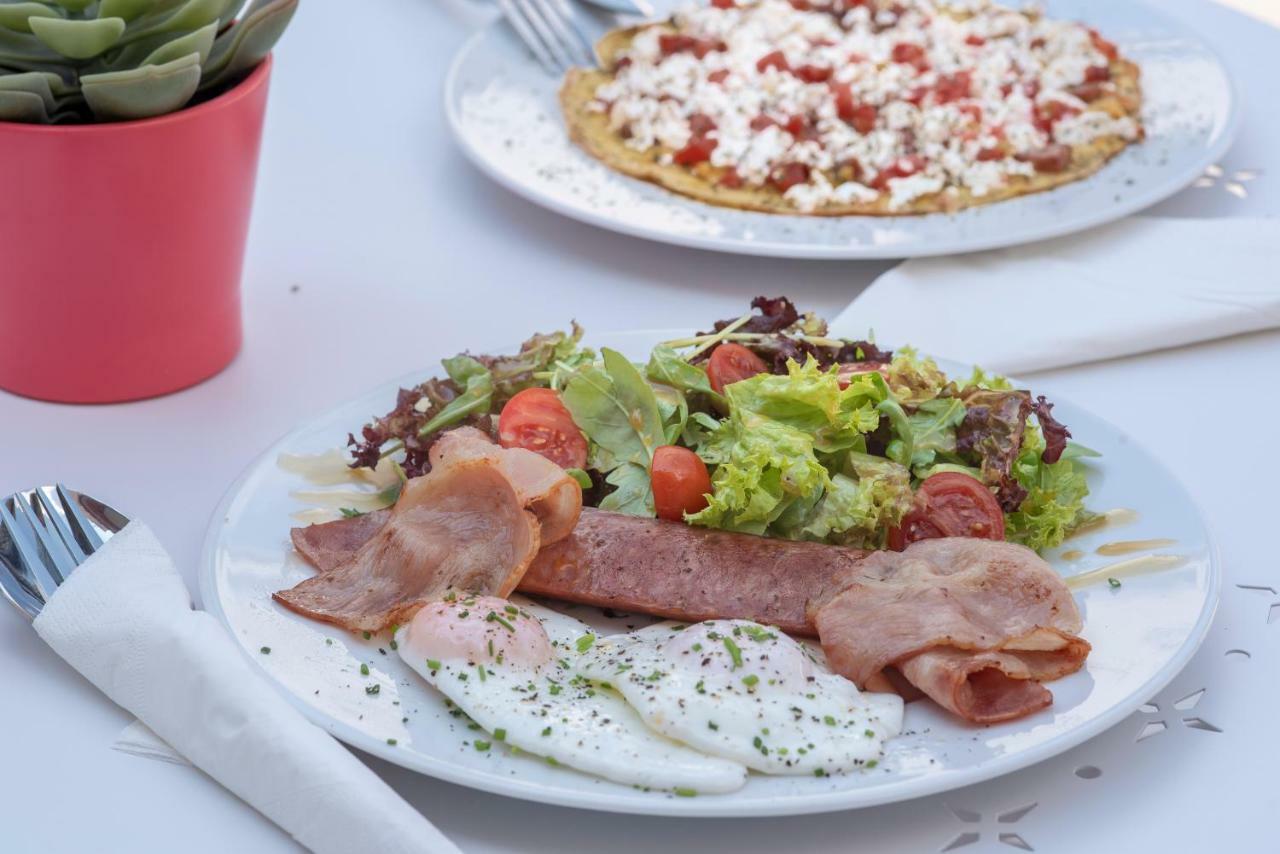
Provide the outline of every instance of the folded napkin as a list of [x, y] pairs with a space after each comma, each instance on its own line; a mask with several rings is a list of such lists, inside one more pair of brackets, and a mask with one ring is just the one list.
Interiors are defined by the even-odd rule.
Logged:
[[318, 854], [348, 854], [359, 851], [402, 854], [457, 852], [457, 848], [365, 765], [327, 734], [306, 720], [254, 670], [222, 626], [210, 614], [192, 610], [189, 593], [165, 550], [146, 526], [134, 521], [72, 573], [35, 620], [36, 631], [53, 649], [114, 701], [131, 712], [178, 752]]
[[880, 276], [830, 324], [833, 335], [862, 338], [873, 328], [878, 341], [890, 347], [908, 342], [929, 353], [1005, 373], [1028, 372], [1146, 352], [1280, 326], [1280, 220], [1237, 218], [1195, 219], [1136, 217], [1078, 235], [1014, 248], [957, 256], [909, 260]]

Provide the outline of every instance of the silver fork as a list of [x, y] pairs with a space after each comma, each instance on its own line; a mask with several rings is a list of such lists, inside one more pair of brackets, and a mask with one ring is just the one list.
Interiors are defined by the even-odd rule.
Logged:
[[34, 619], [54, 592], [77, 567], [129, 522], [127, 517], [102, 502], [59, 484], [15, 493], [0, 501], [0, 592], [30, 619]]
[[596, 63], [593, 46], [581, 28], [570, 0], [497, 0], [504, 16], [547, 73], [557, 76], [575, 65], [592, 65]]

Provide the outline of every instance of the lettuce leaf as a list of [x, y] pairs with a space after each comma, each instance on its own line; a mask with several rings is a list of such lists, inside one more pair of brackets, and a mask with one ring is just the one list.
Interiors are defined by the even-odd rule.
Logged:
[[419, 428], [419, 436], [425, 436], [449, 426], [456, 425], [472, 415], [482, 414], [490, 411], [494, 389], [494, 381], [491, 371], [477, 359], [463, 354], [441, 361], [450, 379], [459, 387], [463, 389], [462, 393], [447, 404], [425, 424]]
[[890, 396], [880, 374], [867, 374], [841, 390], [835, 369], [823, 371], [812, 358], [803, 365], [791, 363], [785, 376], [762, 374], [726, 387], [731, 415], [707, 432], [697, 451], [715, 470], [709, 507], [687, 518], [691, 524], [786, 538], [865, 543], [884, 528], [899, 521], [911, 501], [908, 471], [890, 461], [865, 455], [865, 434], [880, 425], [878, 405]]
[[894, 356], [887, 369], [887, 383], [894, 395], [900, 402], [910, 405], [920, 404], [938, 397], [948, 383], [947, 377], [931, 358], [922, 358], [914, 348], [905, 346], [897, 349]]
[[614, 465], [626, 462], [637, 463], [647, 468], [657, 447], [667, 443], [663, 420], [654, 390], [634, 366], [622, 355], [606, 348], [602, 350], [603, 366], [585, 365], [576, 370], [562, 391], [562, 400], [577, 425], [605, 454], [592, 454], [596, 461], [611, 460]]
[[1028, 494], [1015, 511], [1006, 513], [1006, 538], [1037, 550], [1056, 547], [1074, 530], [1092, 515], [1084, 507], [1084, 500], [1089, 493], [1084, 467], [1077, 460], [1091, 452], [1083, 448], [1052, 463], [1043, 462], [1044, 440], [1037, 429], [1029, 427], [1012, 471], [1014, 478]]

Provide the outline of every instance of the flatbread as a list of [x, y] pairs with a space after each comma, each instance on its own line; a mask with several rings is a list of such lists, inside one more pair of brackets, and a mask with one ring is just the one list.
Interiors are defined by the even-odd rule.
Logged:
[[[640, 32], [651, 27], [676, 32], [670, 21], [614, 30], [606, 34], [596, 46], [600, 69], [573, 68], [568, 72], [560, 90], [560, 101], [571, 139], [588, 153], [612, 169], [635, 178], [649, 181], [679, 194], [714, 205], [745, 210], [794, 215], [836, 216], [851, 215], [895, 216], [957, 211], [1053, 189], [1091, 176], [1132, 142], [1119, 136], [1102, 136], [1085, 144], [1072, 146], [1071, 163], [1064, 172], [1009, 176], [1007, 183], [978, 197], [965, 187], [954, 187], [890, 208], [890, 194], [885, 192], [873, 201], [828, 204], [810, 211], [803, 211], [772, 186], [731, 188], [718, 183], [726, 170], [704, 162], [690, 167], [661, 162], [672, 150], [656, 145], [643, 152], [627, 145], [625, 139], [610, 127], [607, 114], [591, 108], [598, 87], [614, 80], [617, 60]], [[1141, 100], [1140, 72], [1138, 66], [1120, 56], [1109, 67], [1116, 90], [1089, 104], [1090, 111], [1102, 111], [1115, 118], [1128, 116], [1138, 123], [1141, 140], [1140, 106]]]

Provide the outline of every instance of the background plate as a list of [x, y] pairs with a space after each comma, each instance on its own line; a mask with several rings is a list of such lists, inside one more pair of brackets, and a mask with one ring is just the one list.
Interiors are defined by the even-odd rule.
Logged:
[[1083, 20], [1098, 28], [1141, 66], [1147, 140], [1124, 151], [1095, 176], [1055, 190], [950, 214], [898, 217], [798, 217], [740, 211], [703, 204], [607, 169], [568, 141], [555, 95], [560, 82], [544, 73], [502, 20], [473, 36], [459, 51], [447, 76], [444, 97], [450, 127], [466, 155], [494, 180], [530, 200], [567, 216], [611, 230], [659, 241], [726, 252], [796, 258], [898, 258], [957, 253], [1015, 245], [1079, 231], [1129, 215], [1158, 202], [1187, 186], [1228, 149], [1239, 123], [1239, 99], [1223, 63], [1190, 27], [1146, 4], [1132, 0], [1048, 0], [1047, 11], [1055, 17]]
[[[1148, 700], [1182, 668], [1203, 638], [1218, 600], [1219, 572], [1207, 531], [1191, 499], [1171, 475], [1114, 426], [1063, 400], [1054, 411], [1081, 441], [1105, 455], [1091, 470], [1091, 508], [1136, 508], [1138, 521], [1072, 539], [1064, 547], [1085, 553], [1074, 561], [1047, 555], [1059, 572], [1073, 574], [1118, 560], [1092, 554], [1098, 544], [1109, 540], [1166, 537], [1178, 540], [1168, 551], [1187, 557], [1176, 569], [1126, 578], [1120, 590], [1097, 584], [1076, 593], [1093, 650], [1085, 670], [1051, 684], [1054, 706], [1022, 720], [989, 727], [968, 726], [925, 701], [908, 705], [903, 736], [891, 742], [885, 762], [874, 771], [826, 778], [752, 776], [745, 788], [733, 794], [687, 798], [636, 790], [500, 749], [482, 755], [468, 745], [475, 734], [449, 715], [441, 695], [415, 675], [387, 645], [387, 634], [368, 639], [293, 614], [272, 602], [271, 592], [296, 584], [313, 572], [290, 549], [290, 514], [301, 507], [288, 493], [308, 485], [275, 465], [279, 453], [319, 453], [333, 448], [373, 414], [387, 411], [399, 386], [415, 384], [438, 370], [427, 367], [335, 409], [287, 435], [257, 460], [231, 489], [210, 524], [199, 578], [203, 605], [226, 624], [244, 651], [307, 717], [343, 741], [393, 763], [451, 782], [518, 798], [607, 811], [688, 816], [764, 816], [833, 811], [897, 801], [967, 785], [1021, 768], [1066, 750], [1118, 722]], [[590, 338], [591, 346], [611, 346], [638, 360], [646, 357], [654, 342], [688, 334], [688, 330], [605, 334]], [[594, 608], [555, 606], [608, 632], [649, 620], [607, 619]], [[375, 697], [363, 690], [375, 681], [382, 687]], [[943, 364], [948, 371], [967, 373], [960, 365]], [[360, 675], [360, 663], [369, 664], [370, 676]]]

